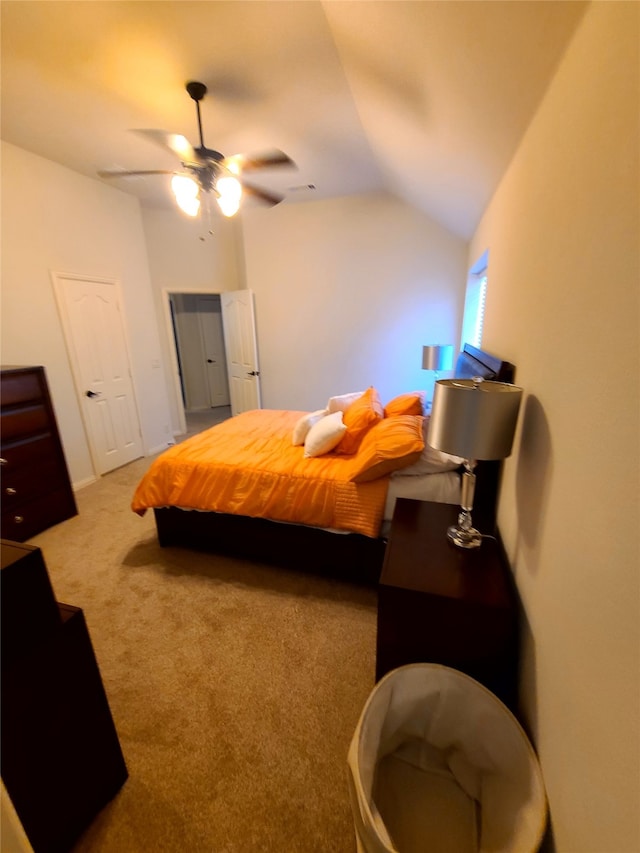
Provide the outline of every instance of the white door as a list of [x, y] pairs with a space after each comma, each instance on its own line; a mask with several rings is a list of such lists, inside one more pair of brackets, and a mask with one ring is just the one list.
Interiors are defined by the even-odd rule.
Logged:
[[253, 292], [249, 290], [242, 290], [221, 293], [222, 314], [230, 391], [232, 416], [249, 410], [261, 408], [261, 398]]
[[199, 296], [197, 300], [197, 311], [203, 348], [203, 356], [209, 396], [209, 403], [210, 407], [228, 406], [230, 402], [229, 387], [227, 376], [227, 366], [219, 296]]
[[94, 465], [98, 474], [103, 474], [142, 456], [143, 452], [141, 431], [131, 375], [118, 286], [114, 281], [54, 274], [53, 278], [74, 379], [84, 420]]

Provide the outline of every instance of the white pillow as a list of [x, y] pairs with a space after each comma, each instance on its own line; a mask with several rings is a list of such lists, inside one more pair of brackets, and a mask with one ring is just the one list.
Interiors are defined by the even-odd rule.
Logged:
[[296, 423], [293, 430], [292, 439], [293, 446], [303, 445], [306, 437], [311, 427], [327, 414], [327, 409], [322, 409], [303, 415]]
[[426, 444], [419, 459], [411, 465], [393, 472], [393, 476], [413, 476], [443, 472], [455, 470], [463, 464], [464, 460], [435, 449]]
[[425, 417], [423, 421], [423, 436], [425, 445], [420, 457], [416, 462], [409, 466], [393, 472], [393, 476], [415, 476], [449, 471], [454, 470], [459, 467], [464, 463], [464, 459], [446, 453], [435, 449], [427, 444], [427, 437], [429, 421], [429, 417]]
[[342, 422], [343, 414], [341, 410], [327, 415], [319, 420], [312, 426], [307, 434], [304, 444], [305, 449], [304, 454], [305, 457], [315, 457], [327, 453], [336, 447], [342, 438], [347, 429], [346, 425]]
[[361, 391], [359, 392], [354, 392], [336, 396], [330, 397], [327, 404], [327, 413], [333, 413], [339, 411], [345, 412], [348, 407], [365, 392]]

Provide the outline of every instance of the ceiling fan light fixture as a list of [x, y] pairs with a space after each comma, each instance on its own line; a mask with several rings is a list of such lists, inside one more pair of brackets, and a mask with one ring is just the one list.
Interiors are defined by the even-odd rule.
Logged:
[[175, 196], [178, 206], [189, 216], [194, 217], [198, 214], [200, 203], [198, 196], [199, 192], [199, 187], [196, 181], [189, 177], [184, 175], [174, 175], [171, 181], [171, 186]]
[[199, 211], [200, 206], [200, 202], [198, 198], [192, 199], [184, 199], [178, 199], [177, 202], [180, 208], [188, 215], [192, 217], [196, 217]]
[[199, 134], [199, 145], [194, 148], [182, 134], [150, 129], [136, 131], [167, 149], [180, 160], [180, 167], [173, 170], [161, 169], [98, 171], [99, 177], [114, 178], [150, 175], [174, 175], [171, 184], [178, 206], [189, 216], [194, 217], [200, 212], [201, 198], [210, 212], [209, 193], [214, 192], [222, 213], [227, 217], [232, 217], [238, 212], [243, 194], [248, 194], [263, 204], [273, 206], [282, 201], [283, 196], [244, 182], [244, 173], [260, 169], [285, 166], [296, 168], [295, 164], [288, 155], [277, 149], [249, 156], [240, 153], [227, 158], [220, 152], [205, 146], [202, 129], [200, 102], [207, 92], [207, 86], [201, 82], [189, 81], [186, 85], [187, 92], [195, 103]]
[[239, 208], [242, 195], [242, 186], [238, 180], [232, 176], [223, 176], [216, 181], [216, 190], [218, 195], [217, 201], [223, 214], [228, 217], [235, 215]]

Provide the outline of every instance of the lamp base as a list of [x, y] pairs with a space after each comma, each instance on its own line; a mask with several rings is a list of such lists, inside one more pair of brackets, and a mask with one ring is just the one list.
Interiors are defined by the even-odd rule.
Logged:
[[447, 531], [447, 535], [450, 541], [458, 547], [469, 549], [475, 548], [480, 546], [482, 541], [482, 535], [474, 527], [469, 530], [464, 530], [456, 526], [450, 526]]
[[476, 548], [480, 546], [482, 541], [482, 534], [472, 526], [470, 512], [466, 510], [462, 510], [458, 517], [458, 524], [450, 526], [447, 531], [447, 536], [452, 543], [461, 548], [470, 549]]

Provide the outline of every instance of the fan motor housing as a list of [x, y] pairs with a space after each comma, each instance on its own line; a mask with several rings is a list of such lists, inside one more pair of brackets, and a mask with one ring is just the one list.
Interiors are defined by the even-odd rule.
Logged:
[[193, 100], [198, 101], [202, 100], [207, 92], [207, 88], [205, 84], [195, 81], [191, 81], [186, 84], [186, 89], [188, 93]]

